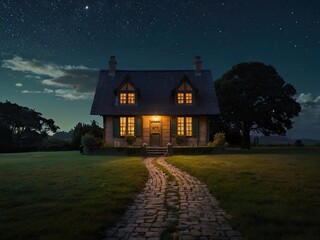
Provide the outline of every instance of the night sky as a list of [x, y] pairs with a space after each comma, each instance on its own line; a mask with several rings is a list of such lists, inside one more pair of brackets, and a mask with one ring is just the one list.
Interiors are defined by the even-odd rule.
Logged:
[[192, 1], [162, 0], [107, 0], [103, 1], [93, 0], [0, 0], [0, 101], [8, 100], [41, 112], [45, 117], [54, 119], [61, 130], [70, 130], [79, 122], [87, 122], [96, 118], [101, 124], [101, 117], [90, 116], [90, 109], [98, 75], [98, 70], [107, 68], [109, 55], [115, 55], [118, 63], [117, 69], [156, 69], [193, 69], [194, 56], [201, 55], [204, 69], [211, 69], [215, 80], [235, 64], [248, 61], [260, 61], [274, 66], [285, 81], [294, 85], [297, 90], [297, 101], [301, 103], [303, 110], [300, 117], [295, 120], [294, 130], [289, 131], [288, 136], [295, 138], [303, 137], [320, 139], [320, 0], [254, 0], [250, 1], [196, 0]]

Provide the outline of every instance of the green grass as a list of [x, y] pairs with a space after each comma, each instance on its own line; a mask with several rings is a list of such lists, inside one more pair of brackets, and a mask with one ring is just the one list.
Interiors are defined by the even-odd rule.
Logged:
[[114, 224], [132, 201], [136, 193], [142, 190], [145, 185], [148, 174], [141, 157], [95, 156], [84, 156], [76, 152], [57, 152], [53, 153], [36, 153], [0, 154], [0, 239], [94, 239], [99, 238], [101, 233], [109, 226]]
[[168, 158], [169, 162], [187, 171], [207, 184], [208, 188], [219, 200], [222, 207], [233, 216], [231, 222], [237, 229], [241, 231], [246, 239], [291, 240], [297, 239], [310, 240], [320, 239], [320, 150], [294, 152], [276, 154], [272, 151], [261, 153], [256, 150], [249, 154], [245, 151], [241, 153], [194, 156], [176, 156]]

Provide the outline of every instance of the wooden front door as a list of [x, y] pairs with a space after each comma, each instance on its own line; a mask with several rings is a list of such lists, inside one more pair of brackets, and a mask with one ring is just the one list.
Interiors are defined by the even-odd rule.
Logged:
[[150, 145], [153, 146], [160, 146], [161, 130], [161, 126], [160, 121], [151, 121], [150, 124]]

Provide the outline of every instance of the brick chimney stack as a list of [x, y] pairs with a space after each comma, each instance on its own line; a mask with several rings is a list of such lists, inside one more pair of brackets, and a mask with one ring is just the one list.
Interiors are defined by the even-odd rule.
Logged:
[[116, 69], [117, 62], [115, 56], [110, 56], [109, 65], [109, 71], [108, 75], [114, 77], [115, 77]]
[[194, 65], [195, 75], [197, 76], [201, 76], [202, 64], [201, 58], [200, 56], [196, 56], [195, 58]]

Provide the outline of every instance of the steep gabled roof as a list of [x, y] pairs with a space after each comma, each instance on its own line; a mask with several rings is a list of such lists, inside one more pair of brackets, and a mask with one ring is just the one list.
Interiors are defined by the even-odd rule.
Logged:
[[187, 84], [191, 87], [194, 92], [197, 92], [198, 90], [192, 83], [186, 75], [184, 75], [181, 80], [178, 84], [174, 90], [176, 91], [177, 90], [184, 84], [186, 83]]
[[124, 86], [127, 84], [131, 85], [135, 90], [136, 91], [138, 92], [140, 90], [136, 87], [135, 86], [130, 79], [131, 78], [127, 75], [126, 75], [123, 80], [122, 80], [118, 86], [114, 91], [115, 94], [119, 92], [122, 88]]
[[[194, 70], [173, 70], [163, 71], [151, 70], [145, 71], [117, 70], [115, 77], [110, 77], [107, 70], [101, 70], [91, 110], [91, 115], [214, 115], [219, 114], [219, 108], [212, 77], [210, 70], [202, 70], [200, 76], [195, 76]], [[139, 90], [139, 96], [136, 105], [115, 105], [116, 97], [114, 92], [127, 77], [132, 85]], [[176, 104], [174, 95], [172, 97], [172, 90], [177, 88], [185, 77], [198, 92], [196, 99], [192, 105], [180, 105]]]

